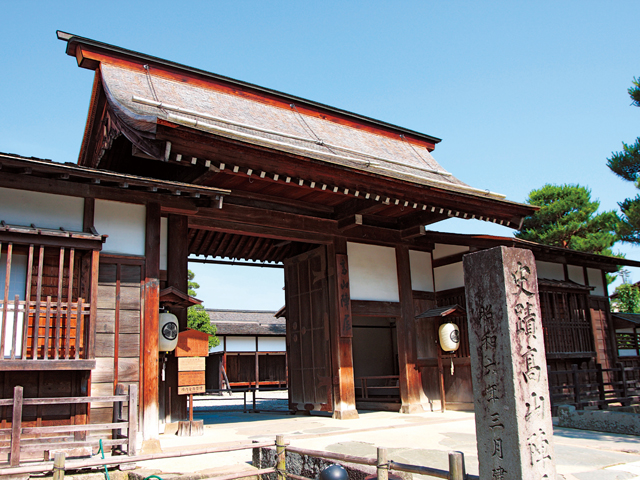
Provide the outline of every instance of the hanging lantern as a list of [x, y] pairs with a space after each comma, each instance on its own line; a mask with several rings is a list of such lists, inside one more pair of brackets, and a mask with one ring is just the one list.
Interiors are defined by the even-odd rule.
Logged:
[[179, 332], [178, 320], [176, 316], [167, 312], [161, 312], [159, 316], [159, 339], [158, 343], [159, 351], [164, 352], [172, 351], [176, 348], [178, 341], [178, 330]]
[[460, 343], [460, 338], [459, 327], [451, 322], [443, 324], [439, 327], [439, 338], [441, 347], [444, 351], [448, 352], [452, 352], [456, 351], [459, 347]]

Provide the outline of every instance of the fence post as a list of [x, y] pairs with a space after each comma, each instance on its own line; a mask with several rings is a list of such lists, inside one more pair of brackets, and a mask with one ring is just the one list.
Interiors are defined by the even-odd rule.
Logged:
[[138, 395], [138, 386], [134, 384], [129, 386], [128, 399], [128, 445], [127, 454], [130, 456], [135, 456], [137, 452], [137, 442], [138, 420], [138, 411], [137, 407]]
[[573, 363], [572, 368], [574, 388], [574, 400], [576, 404], [576, 410], [582, 410], [583, 408], [581, 403], [580, 394], [580, 385], [579, 378], [578, 365]]
[[[113, 403], [112, 418], [112, 423], [119, 423], [122, 421], [123, 403], [122, 401], [117, 401]], [[124, 396], [126, 391], [124, 384], [117, 384], [115, 390], [115, 395], [120, 396]], [[116, 440], [121, 438], [122, 434], [122, 430], [120, 428], [112, 429], [112, 439]], [[113, 445], [112, 448], [112, 454], [115, 454], [117, 450], [122, 447], [119, 445]]]
[[10, 460], [10, 466], [18, 466], [20, 462], [20, 447], [21, 425], [23, 401], [23, 386], [16, 386], [14, 389], [13, 405], [12, 420], [11, 443]]
[[449, 463], [449, 480], [466, 480], [466, 474], [465, 469], [464, 456], [463, 452], [457, 451], [452, 451], [448, 453]]
[[277, 480], [286, 480], [286, 449], [285, 444], [284, 435], [276, 435], [276, 448], [277, 462], [276, 466]]
[[377, 447], [377, 480], [388, 480], [388, 471], [389, 467], [387, 457], [387, 449], [382, 447]]
[[65, 460], [66, 456], [65, 452], [56, 452], [54, 457], [53, 476], [53, 480], [63, 480], [65, 475]]
[[596, 378], [598, 385], [599, 398], [600, 402], [597, 407], [601, 410], [605, 408], [606, 404], [606, 399], [604, 385], [604, 379], [602, 366], [599, 362], [596, 365]]
[[256, 395], [257, 389], [258, 388], [254, 387], [252, 394], [253, 409], [253, 413], [255, 413], [257, 411], [256, 406]]
[[615, 364], [620, 370], [620, 374], [622, 389], [622, 395], [623, 399], [621, 403], [625, 406], [631, 405], [628, 399], [628, 392], [626, 374], [624, 365], [619, 362]]

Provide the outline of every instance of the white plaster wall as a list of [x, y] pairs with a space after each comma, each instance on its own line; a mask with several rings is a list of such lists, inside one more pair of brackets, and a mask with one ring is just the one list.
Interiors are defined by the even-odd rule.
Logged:
[[258, 352], [282, 352], [286, 351], [286, 342], [285, 337], [258, 337]]
[[7, 224], [28, 226], [33, 224], [37, 227], [55, 229], [62, 227], [66, 230], [77, 231], [83, 231], [84, 198], [75, 197], [4, 188], [0, 188], [0, 220], [4, 220]]
[[417, 251], [410, 250], [409, 252], [411, 273], [412, 289], [418, 291], [433, 292], [433, 281], [431, 265], [431, 256], [429, 252]]
[[349, 266], [350, 286], [351, 299], [356, 300], [386, 301], [399, 302], [399, 295], [395, 248], [348, 242], [347, 249]]
[[461, 261], [457, 263], [436, 268], [434, 271], [436, 291], [441, 291], [464, 286], [463, 265]]
[[168, 220], [165, 216], [161, 218], [160, 233], [160, 270], [167, 270], [168, 254]]
[[109, 235], [102, 249], [102, 253], [111, 253], [135, 255], [145, 255], [145, 241], [146, 207], [142, 205], [132, 204], [103, 200], [95, 200], [94, 225], [98, 233]]
[[590, 293], [593, 295], [605, 296], [608, 295], [606, 288], [603, 284], [602, 278], [602, 274], [601, 270], [592, 268], [587, 268], [587, 274], [590, 286], [597, 287]]
[[452, 245], [442, 244], [435, 244], [433, 252], [433, 258], [437, 259], [463, 252], [468, 252], [470, 247], [466, 246]]
[[562, 264], [546, 262], [542, 261], [536, 261], [537, 275], [538, 278], [553, 280], [565, 281], [564, 272], [563, 266]]
[[226, 346], [227, 352], [255, 352], [256, 348], [255, 337], [226, 336]]
[[220, 341], [219, 345], [210, 348], [209, 353], [213, 353], [222, 352], [224, 351], [224, 337], [218, 336], [219, 341]]
[[585, 283], [583, 267], [579, 266], [571, 265], [567, 265], [569, 280], [579, 284], [584, 285]]

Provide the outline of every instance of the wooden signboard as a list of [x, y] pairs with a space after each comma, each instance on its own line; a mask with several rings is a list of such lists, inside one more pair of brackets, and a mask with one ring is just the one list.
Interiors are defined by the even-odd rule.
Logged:
[[196, 385], [192, 386], [188, 386], [178, 387], [178, 394], [180, 395], [189, 394], [191, 395], [195, 393], [205, 393], [205, 385]]
[[178, 360], [178, 395], [189, 395], [189, 421], [183, 421], [179, 422], [178, 436], [182, 436], [203, 435], [203, 420], [193, 421], [193, 394], [198, 393], [203, 393], [206, 391], [205, 382], [205, 357], [207, 357], [209, 352], [209, 335], [199, 331], [189, 329], [179, 333], [177, 346], [174, 352]]
[[178, 386], [201, 385], [205, 385], [205, 371], [179, 371], [178, 376]]
[[178, 372], [197, 371], [205, 371], [205, 357], [179, 357], [178, 360]]
[[209, 347], [208, 343], [209, 335], [200, 331], [188, 329], [188, 330], [179, 333], [177, 346], [174, 352], [176, 357], [207, 357], [209, 353]]

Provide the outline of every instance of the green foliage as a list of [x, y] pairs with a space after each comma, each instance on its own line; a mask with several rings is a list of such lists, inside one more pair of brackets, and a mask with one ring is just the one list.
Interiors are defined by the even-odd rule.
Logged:
[[624, 283], [616, 287], [615, 293], [618, 297], [612, 302], [614, 308], [623, 313], [640, 313], [640, 289], [635, 285]]
[[[216, 326], [211, 323], [209, 316], [202, 305], [194, 305], [196, 306], [189, 307], [187, 313], [187, 324], [188, 328], [200, 331], [209, 334], [209, 348], [217, 346], [220, 342], [216, 335], [217, 330]], [[200, 285], [194, 281], [195, 274], [190, 270], [188, 270], [188, 294], [191, 296], [196, 296], [196, 290], [200, 288]]]
[[[623, 150], [620, 152], [613, 152], [611, 157], [607, 161], [607, 165], [614, 173], [622, 178], [635, 184], [637, 188], [640, 188], [640, 137], [636, 139], [635, 143], [630, 145], [623, 142]], [[619, 230], [619, 234], [620, 240], [631, 243], [640, 243], [640, 194], [634, 198], [628, 198], [619, 203], [622, 214]], [[633, 106], [640, 107], [640, 79], [634, 77], [633, 84], [628, 90]]]
[[546, 184], [542, 188], [531, 191], [526, 203], [541, 206], [540, 210], [533, 215], [526, 218], [521, 230], [514, 235], [518, 238], [552, 246], [567, 248], [583, 252], [606, 255], [612, 255], [611, 248], [617, 240], [617, 227], [619, 223], [619, 219], [616, 213], [612, 211], [596, 213], [599, 207], [599, 201], [591, 201], [591, 194], [590, 190], [579, 185], [556, 185]]

